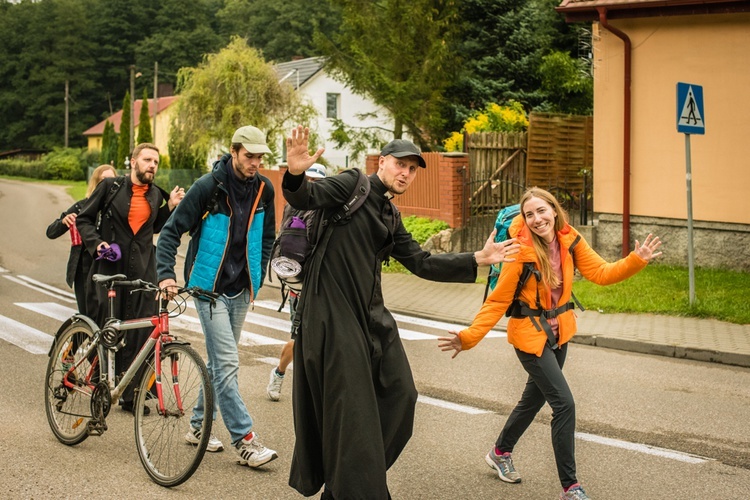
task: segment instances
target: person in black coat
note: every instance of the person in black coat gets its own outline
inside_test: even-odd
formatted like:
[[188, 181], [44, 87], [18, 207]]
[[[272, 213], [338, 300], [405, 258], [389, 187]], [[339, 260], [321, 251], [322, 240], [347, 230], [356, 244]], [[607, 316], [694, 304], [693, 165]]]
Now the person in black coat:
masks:
[[66, 283], [74, 289], [78, 310], [81, 313], [91, 317], [93, 311], [86, 307], [86, 291], [88, 274], [92, 260], [91, 256], [84, 250], [81, 237], [76, 225], [76, 217], [92, 192], [102, 179], [116, 177], [117, 173], [113, 166], [104, 164], [95, 168], [88, 183], [87, 193], [85, 198], [76, 202], [57, 219], [50, 224], [46, 231], [46, 236], [50, 239], [56, 239], [69, 231], [71, 239], [71, 248], [66, 273]]
[[[153, 238], [165, 224], [172, 210], [184, 196], [184, 189], [175, 186], [171, 193], [167, 193], [153, 184], [159, 161], [159, 152], [155, 145], [143, 142], [134, 148], [129, 176], [103, 180], [88, 199], [77, 218], [77, 225], [86, 249], [94, 260], [89, 273], [90, 277], [96, 274], [125, 274], [129, 280], [141, 279], [154, 283], [156, 279], [155, 254]], [[114, 317], [124, 320], [152, 316], [158, 312], [158, 305], [153, 293], [140, 292], [132, 294], [127, 289], [120, 289], [115, 300]], [[115, 369], [118, 375], [127, 369], [149, 336], [151, 329], [130, 330], [126, 334], [126, 345], [116, 352]], [[105, 325], [108, 315], [107, 289], [92, 283], [86, 299], [96, 305], [96, 312], [92, 317], [100, 327]], [[138, 379], [137, 375], [122, 396], [120, 403], [124, 410], [132, 411], [133, 388]], [[122, 257], [114, 261], [100, 257], [115, 243], [119, 246]], [[101, 223], [97, 224], [98, 215], [102, 209]], [[113, 194], [113, 186], [117, 180], [119, 186]], [[105, 208], [105, 201], [111, 197], [111, 203]]]
[[[395, 461], [411, 437], [417, 393], [395, 320], [384, 304], [381, 286], [381, 265], [392, 257], [421, 278], [445, 282], [475, 282], [478, 265], [509, 261], [519, 246], [512, 240], [495, 244], [493, 232], [481, 252], [433, 255], [424, 251], [405, 228], [391, 198], [406, 191], [425, 161], [417, 147], [409, 141], [398, 139], [386, 145], [381, 152], [378, 172], [369, 177], [371, 187], [367, 200], [349, 219], [328, 227], [310, 259], [297, 311], [300, 318], [294, 349], [293, 409], [296, 440], [289, 484], [304, 496], [315, 495], [324, 485], [323, 498], [356, 499], [389, 499], [385, 472]], [[360, 175], [352, 170], [310, 183], [303, 174], [322, 154], [323, 148], [311, 156], [308, 151], [308, 130], [298, 126], [287, 141], [288, 170], [282, 181], [283, 193], [290, 205], [299, 210], [320, 209], [335, 211], [348, 200]]]

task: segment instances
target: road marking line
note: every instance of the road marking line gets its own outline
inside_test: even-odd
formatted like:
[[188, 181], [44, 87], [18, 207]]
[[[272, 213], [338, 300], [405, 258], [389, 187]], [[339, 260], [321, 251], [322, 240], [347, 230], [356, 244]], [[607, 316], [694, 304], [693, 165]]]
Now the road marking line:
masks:
[[0, 267], [0, 273], [6, 273], [10, 271], [2, 267]]
[[45, 294], [66, 302], [75, 303], [75, 299], [70, 299], [57, 293], [53, 293], [39, 287], [31, 284], [23, 280], [13, 276], [7, 275], [3, 275], [5, 278], [34, 290]]
[[469, 414], [480, 414], [493, 413], [489, 411], [473, 407], [450, 402], [433, 398], [427, 396], [419, 395], [417, 401], [425, 404]]
[[0, 316], [0, 338], [5, 340], [33, 354], [44, 354], [48, 353], [53, 340], [52, 336], [36, 329], [1, 315]]
[[45, 289], [69, 298], [75, 299], [75, 294], [67, 290], [60, 289], [56, 287], [47, 284], [26, 276], [24, 275], [18, 275], [18, 278], [38, 287]]
[[44, 302], [40, 303], [15, 303], [15, 305], [60, 321], [65, 321], [77, 312], [76, 310], [56, 303]]
[[[241, 333], [239, 344], [245, 346], [276, 345], [282, 345], [286, 344], [286, 341], [276, 339], [271, 337], [267, 337], [262, 335], [253, 333], [243, 330]], [[176, 318], [172, 318], [170, 321], [171, 325], [183, 328], [196, 333], [203, 335], [203, 331], [200, 325], [200, 319], [185, 315], [183, 315]]]
[[[464, 327], [454, 324], [420, 318], [395, 313], [391, 313], [398, 323], [406, 323], [443, 330], [460, 330]], [[435, 340], [440, 336], [402, 328], [399, 324], [399, 333], [401, 338], [405, 340]], [[291, 327], [291, 322], [289, 321], [275, 319], [277, 326], [272, 326], [273, 319], [262, 315], [267, 323], [260, 323], [266, 326], [284, 331], [289, 331]], [[262, 308], [278, 311], [280, 303], [268, 300], [256, 300], [253, 305]], [[493, 330], [488, 333], [487, 338], [506, 338], [506, 333]], [[253, 315], [257, 315], [257, 313], [248, 313], [248, 321], [255, 321]]]
[[603, 437], [586, 433], [576, 432], [575, 437], [581, 440], [624, 449], [641, 453], [648, 454], [693, 464], [704, 463], [713, 459], [677, 451], [641, 444]]

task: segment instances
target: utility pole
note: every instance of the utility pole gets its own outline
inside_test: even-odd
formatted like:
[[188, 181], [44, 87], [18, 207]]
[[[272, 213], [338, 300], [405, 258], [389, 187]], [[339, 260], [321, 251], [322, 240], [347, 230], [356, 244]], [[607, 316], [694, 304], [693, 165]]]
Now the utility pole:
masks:
[[66, 79], [65, 84], [65, 100], [64, 98], [65, 106], [64, 129], [64, 147], [68, 149], [69, 139], [69, 80]]
[[131, 101], [130, 126], [129, 147], [129, 151], [128, 156], [133, 151], [134, 145], [134, 116], [135, 90], [134, 86], [135, 80], [135, 65], [130, 65], [130, 89]]
[[152, 140], [155, 145], [156, 143], [157, 123], [158, 101], [158, 62], [154, 62], [154, 75], [153, 108], [153, 121]]

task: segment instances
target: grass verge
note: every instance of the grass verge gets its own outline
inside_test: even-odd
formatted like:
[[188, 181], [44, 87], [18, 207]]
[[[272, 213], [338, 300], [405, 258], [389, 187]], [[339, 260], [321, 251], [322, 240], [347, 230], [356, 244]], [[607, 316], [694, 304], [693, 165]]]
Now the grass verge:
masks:
[[750, 273], [728, 270], [695, 268], [695, 302], [691, 306], [689, 302], [689, 284], [688, 269], [684, 267], [651, 264], [638, 274], [622, 282], [607, 286], [599, 286], [584, 279], [575, 282], [573, 286], [574, 292], [585, 308], [608, 313], [651, 313], [690, 317], [709, 318], [740, 324], [750, 324]]

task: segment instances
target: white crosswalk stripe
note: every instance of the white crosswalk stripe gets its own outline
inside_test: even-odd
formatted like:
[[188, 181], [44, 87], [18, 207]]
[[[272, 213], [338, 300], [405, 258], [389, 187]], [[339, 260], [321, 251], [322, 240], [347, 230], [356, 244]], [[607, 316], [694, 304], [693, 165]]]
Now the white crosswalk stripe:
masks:
[[15, 305], [57, 320], [61, 322], [65, 321], [77, 312], [75, 309], [51, 302], [42, 302], [40, 303], [15, 303]]
[[50, 335], [31, 327], [10, 318], [0, 315], [0, 338], [9, 342], [33, 354], [47, 354], [54, 338]]

